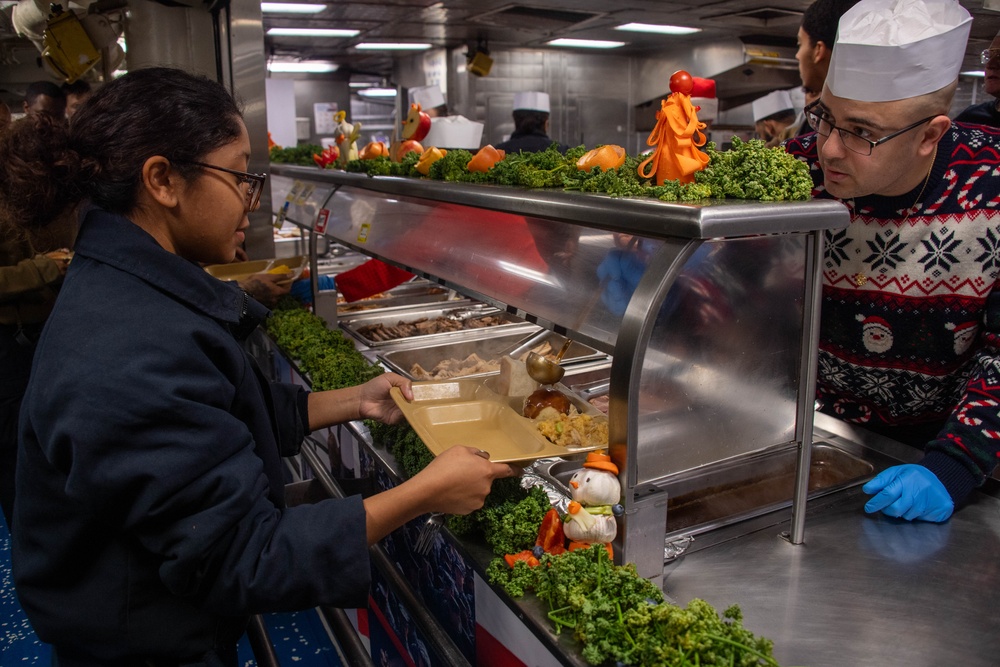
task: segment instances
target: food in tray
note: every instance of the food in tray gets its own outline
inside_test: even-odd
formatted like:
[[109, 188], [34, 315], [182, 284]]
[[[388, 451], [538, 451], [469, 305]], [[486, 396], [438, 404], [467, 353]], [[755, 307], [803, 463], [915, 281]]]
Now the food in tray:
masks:
[[605, 414], [607, 414], [609, 410], [609, 405], [610, 397], [608, 394], [606, 394], [589, 399], [588, 403]]
[[526, 395], [532, 392], [539, 384], [528, 375], [524, 360], [516, 360], [506, 354], [500, 361], [500, 372], [497, 382], [497, 393], [503, 396], [513, 396]]
[[409, 322], [401, 321], [394, 326], [389, 326], [379, 323], [358, 327], [357, 332], [372, 341], [386, 341], [415, 336], [433, 334], [470, 329], [482, 328], [504, 324], [508, 320], [498, 315], [487, 315], [460, 319], [444, 316], [432, 319], [424, 318]]
[[[451, 358], [442, 360], [429, 370], [424, 368], [418, 363], [413, 364], [409, 371], [412, 378], [416, 380], [447, 379], [477, 374], [500, 372], [503, 378], [505, 365], [508, 377], [515, 377], [517, 373], [516, 367], [524, 368], [524, 360], [531, 350], [543, 356], [550, 356], [552, 352], [552, 346], [546, 341], [521, 354], [516, 360], [508, 356], [498, 359], [484, 359], [476, 353], [472, 353], [462, 360]], [[534, 385], [529, 386], [519, 382], [520, 387], [527, 390], [509, 391], [510, 383], [505, 384], [502, 379], [500, 385], [505, 388], [497, 392], [503, 395], [517, 395], [527, 393], [534, 389]], [[524, 370], [523, 377], [532, 382]]]
[[567, 415], [576, 410], [566, 395], [559, 391], [551, 388], [544, 387], [536, 390], [525, 399], [522, 415], [530, 419], [556, 419], [560, 414]]
[[[544, 437], [554, 444], [569, 447], [581, 447], [608, 446], [608, 422], [606, 417], [602, 415], [597, 416], [587, 414], [564, 414], [558, 413], [555, 417], [536, 420], [536, 428]], [[570, 413], [576, 413], [576, 408], [572, 407]]]

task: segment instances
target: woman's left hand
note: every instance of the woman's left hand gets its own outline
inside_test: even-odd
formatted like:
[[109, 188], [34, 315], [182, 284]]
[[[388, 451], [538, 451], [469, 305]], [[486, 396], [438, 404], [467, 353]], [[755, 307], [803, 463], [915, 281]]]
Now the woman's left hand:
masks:
[[389, 424], [394, 424], [403, 420], [403, 414], [390, 395], [389, 391], [392, 386], [398, 387], [408, 402], [413, 400], [411, 381], [405, 377], [392, 373], [385, 373], [360, 386], [359, 409], [361, 417], [373, 419]]

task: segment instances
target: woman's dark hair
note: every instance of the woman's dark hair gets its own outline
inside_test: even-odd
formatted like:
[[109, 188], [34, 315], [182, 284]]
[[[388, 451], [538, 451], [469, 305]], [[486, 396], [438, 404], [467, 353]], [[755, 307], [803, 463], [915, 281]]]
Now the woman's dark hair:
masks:
[[79, 199], [77, 191], [66, 184], [75, 182], [79, 172], [79, 158], [68, 146], [68, 128], [65, 120], [50, 114], [32, 114], [13, 122], [4, 132], [0, 132], [0, 223], [14, 223], [10, 225], [3, 224], [3, 237], [21, 237], [23, 232], [36, 231], [45, 227]]
[[835, 43], [840, 18], [860, 0], [817, 0], [805, 10], [801, 27], [814, 44], [821, 41], [825, 44], [827, 48], [832, 49]]
[[[78, 165], [75, 169], [55, 169], [18, 178], [10, 187], [14, 192], [62, 187], [77, 201], [87, 197], [96, 205], [113, 213], [127, 214], [136, 208], [143, 165], [148, 158], [158, 155], [166, 157], [184, 176], [198, 174], [199, 170], [186, 164], [236, 140], [241, 134], [241, 110], [233, 96], [220, 84], [205, 77], [170, 68], [147, 68], [131, 72], [102, 86], [73, 118], [67, 141], [70, 155], [75, 155]], [[10, 147], [6, 137], [0, 141], [0, 156], [16, 152], [24, 161], [44, 160], [44, 154], [30, 152], [30, 146]], [[3, 219], [16, 223], [32, 215], [29, 210], [4, 202]]]
[[515, 128], [517, 132], [526, 134], [541, 133], [545, 133], [545, 124], [549, 117], [549, 113], [532, 110], [514, 110], [512, 115], [514, 120]]

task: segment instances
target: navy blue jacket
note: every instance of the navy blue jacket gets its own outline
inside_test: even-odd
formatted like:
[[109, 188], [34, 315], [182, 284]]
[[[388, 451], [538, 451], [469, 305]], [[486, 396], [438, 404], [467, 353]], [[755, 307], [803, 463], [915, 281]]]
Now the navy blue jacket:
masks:
[[306, 391], [296, 385], [267, 383], [242, 348], [237, 332], [244, 334], [268, 311], [236, 287], [209, 276], [199, 266], [162, 249], [150, 235], [124, 218], [95, 209], [84, 222], [64, 286], [41, 337], [21, 418], [13, 565], [18, 596], [39, 637], [79, 664], [136, 664], [142, 659], [195, 660], [215, 647], [232, 646], [243, 632], [249, 613], [327, 606], [360, 606], [366, 603], [370, 577], [363, 506], [359, 497], [285, 508], [281, 456], [296, 453], [308, 428]]
[[992, 99], [988, 101], [970, 106], [963, 110], [959, 115], [954, 118], [954, 122], [961, 122], [985, 125], [996, 127], [1000, 127], [1000, 111], [997, 107], [997, 99]]

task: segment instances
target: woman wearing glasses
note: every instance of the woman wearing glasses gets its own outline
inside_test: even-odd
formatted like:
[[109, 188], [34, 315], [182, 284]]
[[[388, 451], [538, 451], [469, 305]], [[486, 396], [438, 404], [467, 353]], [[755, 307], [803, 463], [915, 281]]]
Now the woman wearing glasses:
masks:
[[[911, 520], [945, 521], [997, 465], [1000, 446], [1000, 188], [995, 173], [1000, 164], [1000, 131], [982, 126], [953, 125], [948, 116], [966, 46], [971, 15], [952, 0], [863, 0], [843, 15], [824, 92], [805, 112], [815, 132], [789, 141], [785, 148], [811, 165], [816, 196], [841, 199], [851, 211], [851, 224], [827, 237], [819, 358], [818, 396], [825, 412], [926, 450], [920, 464], [889, 467], [863, 488], [873, 496], [865, 509]], [[907, 23], [911, 15], [921, 28], [919, 38]], [[865, 26], [880, 25], [877, 35]]]
[[980, 61], [984, 68], [984, 78], [983, 89], [985, 93], [993, 98], [981, 103], [969, 106], [954, 119], [958, 122], [972, 123], [1000, 127], [1000, 73], [1000, 32], [994, 38], [988, 49], [983, 50], [980, 56]]
[[[239, 343], [268, 312], [236, 287], [207, 276], [199, 264], [231, 262], [249, 224], [247, 213], [256, 207], [265, 176], [246, 172], [251, 146], [238, 107], [222, 85], [177, 70], [152, 68], [134, 71], [100, 88], [74, 119], [67, 144], [48, 176], [95, 206], [83, 222], [63, 290], [42, 334], [22, 412], [12, 560], [18, 596], [39, 637], [53, 646], [59, 665], [236, 665], [236, 644], [251, 613], [328, 606], [360, 606], [366, 602], [369, 582], [368, 546], [405, 522], [427, 512], [468, 513], [481, 505], [494, 479], [516, 473], [509, 465], [492, 463], [471, 448], [453, 447], [406, 483], [366, 499], [358, 497], [285, 508], [281, 456], [293, 454], [309, 430], [362, 417], [394, 422], [402, 417], [388, 393], [393, 384], [411, 396], [409, 381], [389, 373], [356, 388], [310, 393], [297, 386], [266, 383]], [[23, 207], [30, 207], [37, 183], [22, 182]]]

